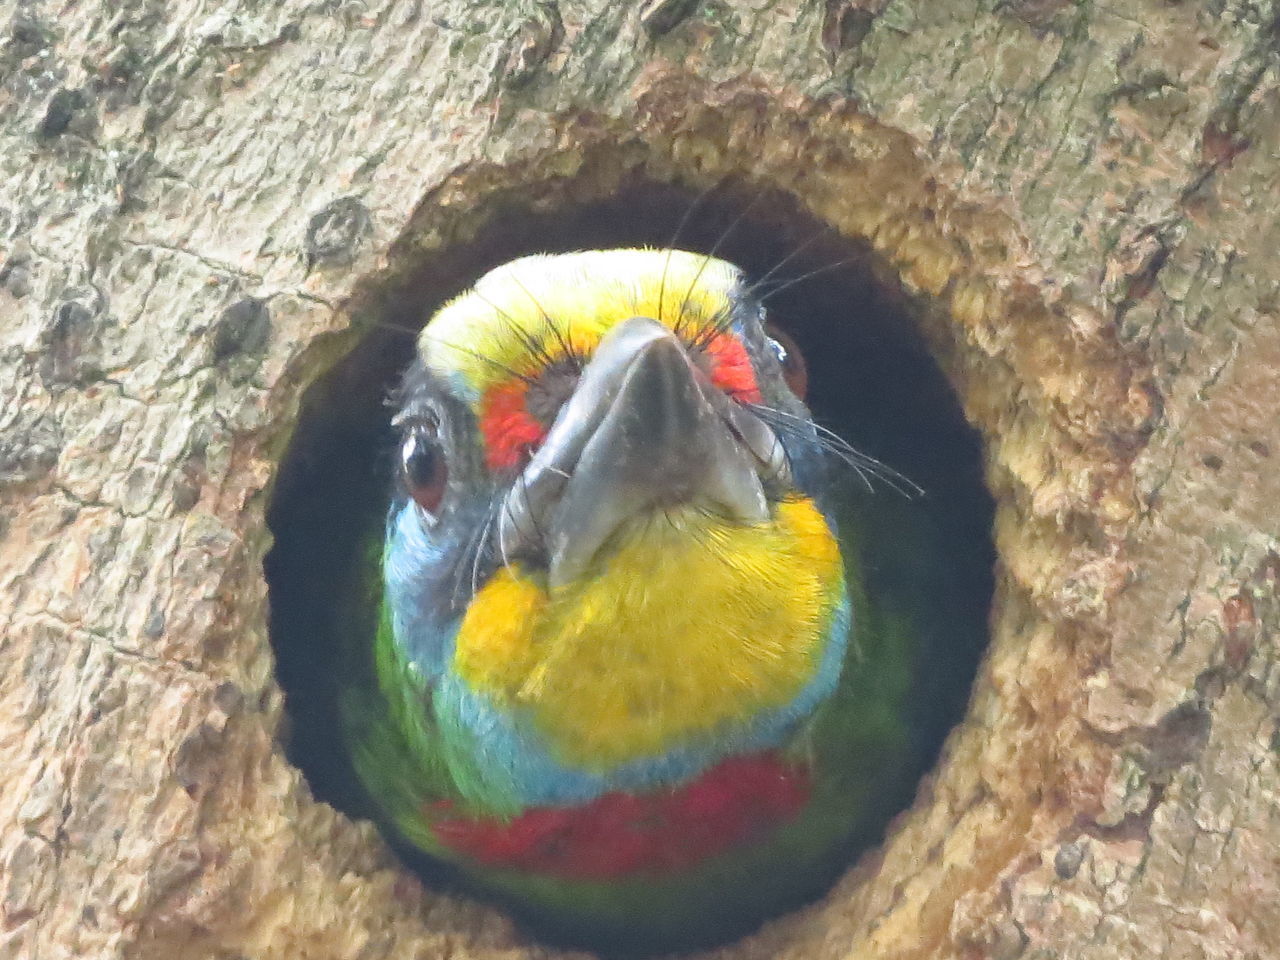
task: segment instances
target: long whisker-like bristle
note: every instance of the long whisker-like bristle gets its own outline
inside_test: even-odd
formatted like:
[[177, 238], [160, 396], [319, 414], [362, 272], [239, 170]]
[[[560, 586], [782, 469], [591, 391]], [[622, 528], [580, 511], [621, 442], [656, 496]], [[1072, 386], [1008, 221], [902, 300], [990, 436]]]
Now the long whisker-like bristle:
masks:
[[691, 350], [705, 350], [717, 336], [728, 331], [733, 322], [733, 310], [727, 306], [717, 312], [711, 319], [710, 323], [697, 334], [689, 344]]
[[536, 382], [534, 378], [497, 361], [482, 352], [453, 343], [437, 339], [432, 339], [432, 344], [437, 344], [443, 347], [459, 351], [490, 365], [508, 375], [530, 385]]
[[485, 510], [483, 518], [469, 537], [459, 558], [452, 597], [454, 606], [458, 606], [463, 597], [463, 587], [467, 580], [466, 575], [469, 571], [470, 594], [474, 595], [479, 586], [481, 568], [493, 523], [496, 519], [499, 500], [495, 498]]
[[812, 245], [830, 230], [827, 228], [823, 228], [813, 234], [785, 255], [772, 267], [745, 289], [749, 296], [756, 290], [764, 286], [775, 274]]
[[[667, 322], [662, 315], [664, 311], [666, 281], [672, 253], [676, 250], [680, 236], [695, 212], [702, 204], [704, 200], [720, 186], [723, 181], [713, 181], [698, 194], [683, 213], [666, 247], [666, 256], [660, 278], [658, 300], [658, 317], [654, 318], [661, 323]], [[672, 331], [679, 335], [682, 318], [678, 314], [673, 323]]]
[[869, 490], [874, 491], [871, 479], [875, 478], [904, 497], [913, 498], [925, 495], [924, 489], [898, 471], [854, 447], [830, 429], [798, 415], [760, 404], [743, 404], [746, 408], [780, 433], [788, 432], [795, 436], [804, 437], [810, 430], [821, 447], [850, 467]]
[[538, 523], [537, 518], [529, 497], [526, 475], [523, 471], [517, 481], [521, 488], [521, 495], [524, 501], [525, 511], [528, 515], [534, 531], [540, 549], [546, 550], [549, 541], [546, 535]]
[[[512, 271], [510, 275], [513, 282], [523, 291], [539, 312], [544, 324], [560, 348], [565, 359], [574, 365], [579, 373], [583, 367], [582, 358], [574, 351], [568, 338], [556, 323], [554, 319], [517, 275]], [[555, 359], [546, 350], [544, 345], [539, 341], [537, 347], [531, 347], [547, 365]]]
[[[499, 520], [497, 531], [497, 537], [500, 557], [503, 569], [511, 571], [511, 564], [509, 554], [507, 548], [506, 538], [504, 535], [505, 525]], [[504, 500], [500, 510], [509, 512], [510, 508], [506, 504]]]
[[843, 259], [834, 263], [820, 267], [796, 277], [788, 279], [777, 284], [764, 292], [758, 292], [764, 281], [758, 281], [747, 289], [748, 294], [762, 301], [769, 299], [790, 288], [814, 277], [840, 268], [856, 262], [862, 258], [856, 256]]
[[763, 196], [763, 191], [758, 191], [754, 197], [747, 203], [721, 234], [704, 257], [681, 301], [678, 311], [677, 324], [683, 317], [684, 311], [705, 269], [718, 253], [722, 245], [760, 200]]
[[[506, 323], [507, 332], [511, 334], [538, 363], [544, 366], [554, 361], [554, 357], [547, 351], [545, 344], [522, 327], [509, 312], [499, 306], [480, 292], [477, 286], [473, 291], [474, 295], [493, 309], [499, 318]], [[515, 276], [514, 272], [510, 270], [509, 275], [519, 286], [519, 280]]]

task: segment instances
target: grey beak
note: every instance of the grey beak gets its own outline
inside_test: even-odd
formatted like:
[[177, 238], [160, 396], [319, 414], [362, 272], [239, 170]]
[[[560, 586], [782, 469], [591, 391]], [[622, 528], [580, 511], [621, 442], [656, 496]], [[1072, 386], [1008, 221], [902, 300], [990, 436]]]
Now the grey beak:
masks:
[[616, 325], [603, 338], [540, 447], [506, 498], [497, 529], [503, 555], [537, 544], [549, 558], [548, 584], [553, 589], [584, 576], [610, 536], [631, 518], [658, 509], [691, 503], [740, 523], [762, 522], [771, 515], [761, 482], [764, 477], [786, 477], [788, 470], [782, 447], [771, 429], [708, 382], [677, 335], [654, 320], [636, 316]]

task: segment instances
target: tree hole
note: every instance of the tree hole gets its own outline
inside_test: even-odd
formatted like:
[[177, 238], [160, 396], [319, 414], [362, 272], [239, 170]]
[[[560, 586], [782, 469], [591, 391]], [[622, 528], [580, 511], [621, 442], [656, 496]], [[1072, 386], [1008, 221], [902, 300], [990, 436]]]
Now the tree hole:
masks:
[[[982, 449], [913, 319], [921, 308], [865, 246], [822, 226], [786, 196], [747, 187], [726, 187], [704, 194], [638, 179], [607, 199], [563, 205], [549, 212], [513, 199], [470, 241], [405, 267], [366, 310], [367, 330], [356, 345], [310, 388], [278, 480], [268, 518], [276, 543], [266, 562], [271, 602], [271, 634], [288, 714], [286, 753], [306, 777], [316, 797], [357, 818], [371, 815], [344, 748], [338, 714], [344, 686], [364, 668], [351, 662], [352, 628], [345, 606], [365, 564], [374, 563], [395, 461], [387, 399], [413, 356], [414, 334], [439, 306], [492, 268], [524, 254], [602, 248], [669, 245], [726, 259], [766, 283], [769, 317], [799, 345], [808, 366], [808, 401], [816, 421], [925, 490], [911, 499], [881, 480], [847, 476], [873, 514], [886, 519], [864, 559], [868, 590], [907, 591], [929, 583], [934, 614], [926, 617], [911, 684], [903, 703], [910, 743], [873, 787], [873, 808], [828, 872], [771, 904], [774, 914], [818, 897], [858, 855], [881, 840], [891, 818], [909, 805], [920, 778], [934, 765], [947, 732], [961, 720], [986, 636], [992, 585], [992, 502], [983, 484]], [[712, 923], [681, 942], [601, 942], [529, 921], [532, 931], [554, 942], [619, 954], [704, 946], [740, 935], [767, 918], [766, 912]], [[405, 862], [435, 884], [452, 885], [450, 872], [403, 851]], [[923, 523], [896, 537], [891, 517], [912, 511]]]

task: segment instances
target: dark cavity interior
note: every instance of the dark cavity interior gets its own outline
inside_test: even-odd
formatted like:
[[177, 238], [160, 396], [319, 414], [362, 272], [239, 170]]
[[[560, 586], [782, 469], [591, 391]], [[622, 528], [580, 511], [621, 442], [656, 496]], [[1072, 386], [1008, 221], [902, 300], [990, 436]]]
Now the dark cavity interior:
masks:
[[[403, 281], [378, 292], [360, 342], [308, 390], [293, 440], [282, 465], [268, 519], [277, 541], [266, 562], [271, 606], [271, 634], [288, 714], [286, 754], [304, 773], [316, 797], [356, 817], [368, 814], [343, 750], [338, 703], [343, 683], [351, 674], [348, 637], [342, 636], [340, 598], [362, 564], [376, 564], [376, 537], [387, 503], [394, 458], [386, 398], [413, 354], [413, 335], [438, 307], [494, 266], [527, 253], [647, 245], [711, 252], [742, 267], [754, 281], [769, 275], [767, 302], [773, 319], [799, 343], [809, 367], [809, 402], [816, 420], [927, 491], [915, 504], [936, 525], [938, 552], [920, 563], [944, 565], [950, 580], [951, 634], [931, 654], [937, 663], [919, 693], [918, 748], [909, 777], [885, 787], [884, 815], [846, 860], [881, 839], [887, 819], [910, 803], [917, 779], [935, 764], [944, 736], [962, 717], [985, 637], [992, 586], [991, 500], [983, 484], [980, 439], [966, 422], [949, 385], [923, 342], [913, 318], [920, 308], [862, 245], [825, 228], [786, 197], [726, 186], [709, 194], [638, 181], [609, 199], [541, 213], [513, 198], [470, 242], [401, 271]], [[413, 861], [429, 882], [449, 884], [448, 875]], [[873, 479], [874, 497], [901, 498], [889, 485]], [[814, 897], [834, 878], [815, 878]]]

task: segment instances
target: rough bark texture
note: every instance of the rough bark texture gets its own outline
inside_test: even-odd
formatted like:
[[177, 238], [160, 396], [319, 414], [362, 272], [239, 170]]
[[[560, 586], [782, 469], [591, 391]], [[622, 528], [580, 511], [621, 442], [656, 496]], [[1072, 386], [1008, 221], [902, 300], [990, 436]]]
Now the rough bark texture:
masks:
[[911, 809], [823, 902], [721, 952], [723, 958], [1268, 958], [1280, 955], [1280, 324], [1280, 220], [1280, 13], [1265, 0], [1082, 2], [1063, 0], [856, 0], [646, 5], [395, 0], [0, 1], [0, 787], [0, 955], [18, 957], [516, 957], [537, 953], [494, 911], [429, 892], [402, 874], [373, 831], [314, 801], [277, 742], [283, 713], [266, 630], [265, 503], [304, 390], [353, 342], [369, 292], [434, 252], [465, 243], [512, 196], [554, 205], [607, 194], [627, 171], [697, 186], [734, 172], [794, 194], [816, 217], [868, 242], [925, 303], [924, 331], [986, 444], [1000, 558], [992, 640], [967, 716]]

